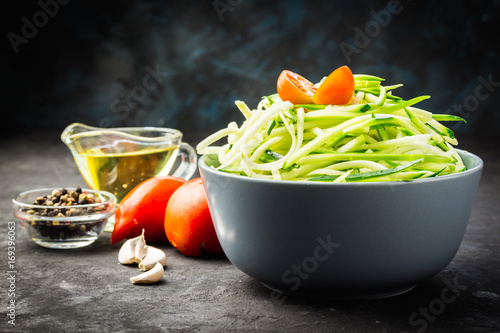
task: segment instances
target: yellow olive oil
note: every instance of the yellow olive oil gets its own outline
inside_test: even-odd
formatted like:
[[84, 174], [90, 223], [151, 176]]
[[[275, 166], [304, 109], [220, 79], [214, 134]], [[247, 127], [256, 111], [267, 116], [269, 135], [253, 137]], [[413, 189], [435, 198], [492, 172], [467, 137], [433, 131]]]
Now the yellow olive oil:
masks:
[[137, 185], [145, 180], [155, 176], [163, 176], [168, 174], [174, 163], [178, 152], [178, 146], [171, 146], [171, 147], [148, 149], [118, 153], [110, 153], [106, 152], [106, 148], [94, 148], [83, 151], [77, 158], [77, 164], [85, 180], [90, 187], [94, 189], [107, 191], [112, 193], [116, 196], [118, 203], [131, 190]]

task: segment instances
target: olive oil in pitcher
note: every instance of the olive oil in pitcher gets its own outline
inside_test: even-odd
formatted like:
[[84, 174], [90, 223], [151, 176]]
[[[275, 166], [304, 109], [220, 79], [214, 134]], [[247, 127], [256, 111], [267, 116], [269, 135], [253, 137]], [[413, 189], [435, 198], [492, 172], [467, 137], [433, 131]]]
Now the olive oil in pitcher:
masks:
[[137, 185], [145, 180], [158, 175], [167, 175], [175, 162], [179, 148], [176, 146], [162, 148], [145, 149], [120, 153], [107, 153], [105, 148], [101, 147], [84, 150], [76, 159], [78, 159], [77, 164], [85, 180], [91, 188], [107, 191], [113, 193], [116, 197], [119, 203], [127, 193]]

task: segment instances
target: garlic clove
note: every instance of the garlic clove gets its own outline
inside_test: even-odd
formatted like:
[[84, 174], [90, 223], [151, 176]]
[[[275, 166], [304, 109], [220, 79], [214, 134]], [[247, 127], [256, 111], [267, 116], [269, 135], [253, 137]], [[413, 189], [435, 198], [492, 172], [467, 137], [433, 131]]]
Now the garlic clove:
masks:
[[137, 237], [127, 240], [121, 247], [118, 255], [118, 259], [119, 263], [123, 264], [127, 264], [140, 263], [146, 255], [146, 244], [144, 234], [144, 228], [141, 235]]
[[150, 246], [146, 246], [146, 254], [142, 261], [140, 262], [138, 266], [141, 271], [147, 271], [151, 269], [155, 266], [156, 263], [160, 263], [163, 266], [167, 265], [166, 264], [166, 257], [165, 252], [157, 248]]
[[124, 264], [131, 264], [135, 262], [135, 249], [134, 242], [131, 240], [127, 240], [122, 246], [120, 250], [118, 255], [118, 259], [119, 263]]
[[135, 284], [148, 284], [157, 282], [161, 280], [163, 276], [164, 272], [164, 269], [162, 265], [158, 261], [153, 268], [136, 276], [130, 278], [130, 281]]
[[140, 263], [146, 255], [147, 251], [146, 250], [147, 245], [146, 244], [144, 236], [144, 228], [140, 239], [138, 240], [137, 241], [135, 247], [135, 263]]

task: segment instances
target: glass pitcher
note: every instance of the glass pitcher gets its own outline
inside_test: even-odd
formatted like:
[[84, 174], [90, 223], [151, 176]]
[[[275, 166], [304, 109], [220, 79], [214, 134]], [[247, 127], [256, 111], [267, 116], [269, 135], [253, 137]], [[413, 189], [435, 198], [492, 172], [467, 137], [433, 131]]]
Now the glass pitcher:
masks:
[[188, 179], [193, 175], [197, 167], [197, 154], [193, 147], [182, 141], [182, 134], [179, 130], [167, 128], [149, 127], [101, 128], [88, 126], [80, 123], [73, 123], [62, 132], [61, 139], [69, 148], [82, 175], [89, 187], [95, 190], [103, 190], [113, 193], [116, 197], [118, 202], [132, 189], [144, 180], [157, 176], [165, 176], [169, 174], [178, 156], [181, 156], [177, 167], [172, 176]]

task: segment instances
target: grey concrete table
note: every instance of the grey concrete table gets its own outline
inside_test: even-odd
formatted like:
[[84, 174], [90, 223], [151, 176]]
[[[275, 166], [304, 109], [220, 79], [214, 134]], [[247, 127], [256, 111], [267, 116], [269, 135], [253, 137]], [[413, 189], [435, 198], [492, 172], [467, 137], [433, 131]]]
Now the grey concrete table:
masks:
[[[186, 257], [167, 244], [157, 244], [168, 256], [164, 280], [157, 285], [140, 286], [132, 285], [128, 279], [139, 271], [135, 268], [118, 264], [117, 255], [120, 245], [110, 246], [110, 233], [105, 233], [91, 246], [77, 250], [48, 250], [33, 244], [18, 225], [15, 232], [15, 273], [11, 273], [7, 261], [7, 221], [11, 220], [10, 199], [17, 193], [29, 189], [50, 186], [72, 186], [84, 184], [67, 149], [58, 139], [58, 133], [38, 132], [27, 135], [0, 140], [0, 213], [1, 219], [0, 232], [2, 278], [0, 285], [0, 332], [142, 332], [183, 331], [222, 332], [233, 331], [340, 332], [500, 332], [500, 153], [497, 145], [486, 142], [462, 140], [459, 147], [476, 153], [485, 160], [484, 173], [465, 237], [456, 257], [446, 269], [403, 295], [380, 300], [335, 301], [304, 299], [285, 297], [277, 300], [272, 292], [234, 267], [224, 256]], [[199, 138], [189, 136], [186, 140], [194, 145]]]

